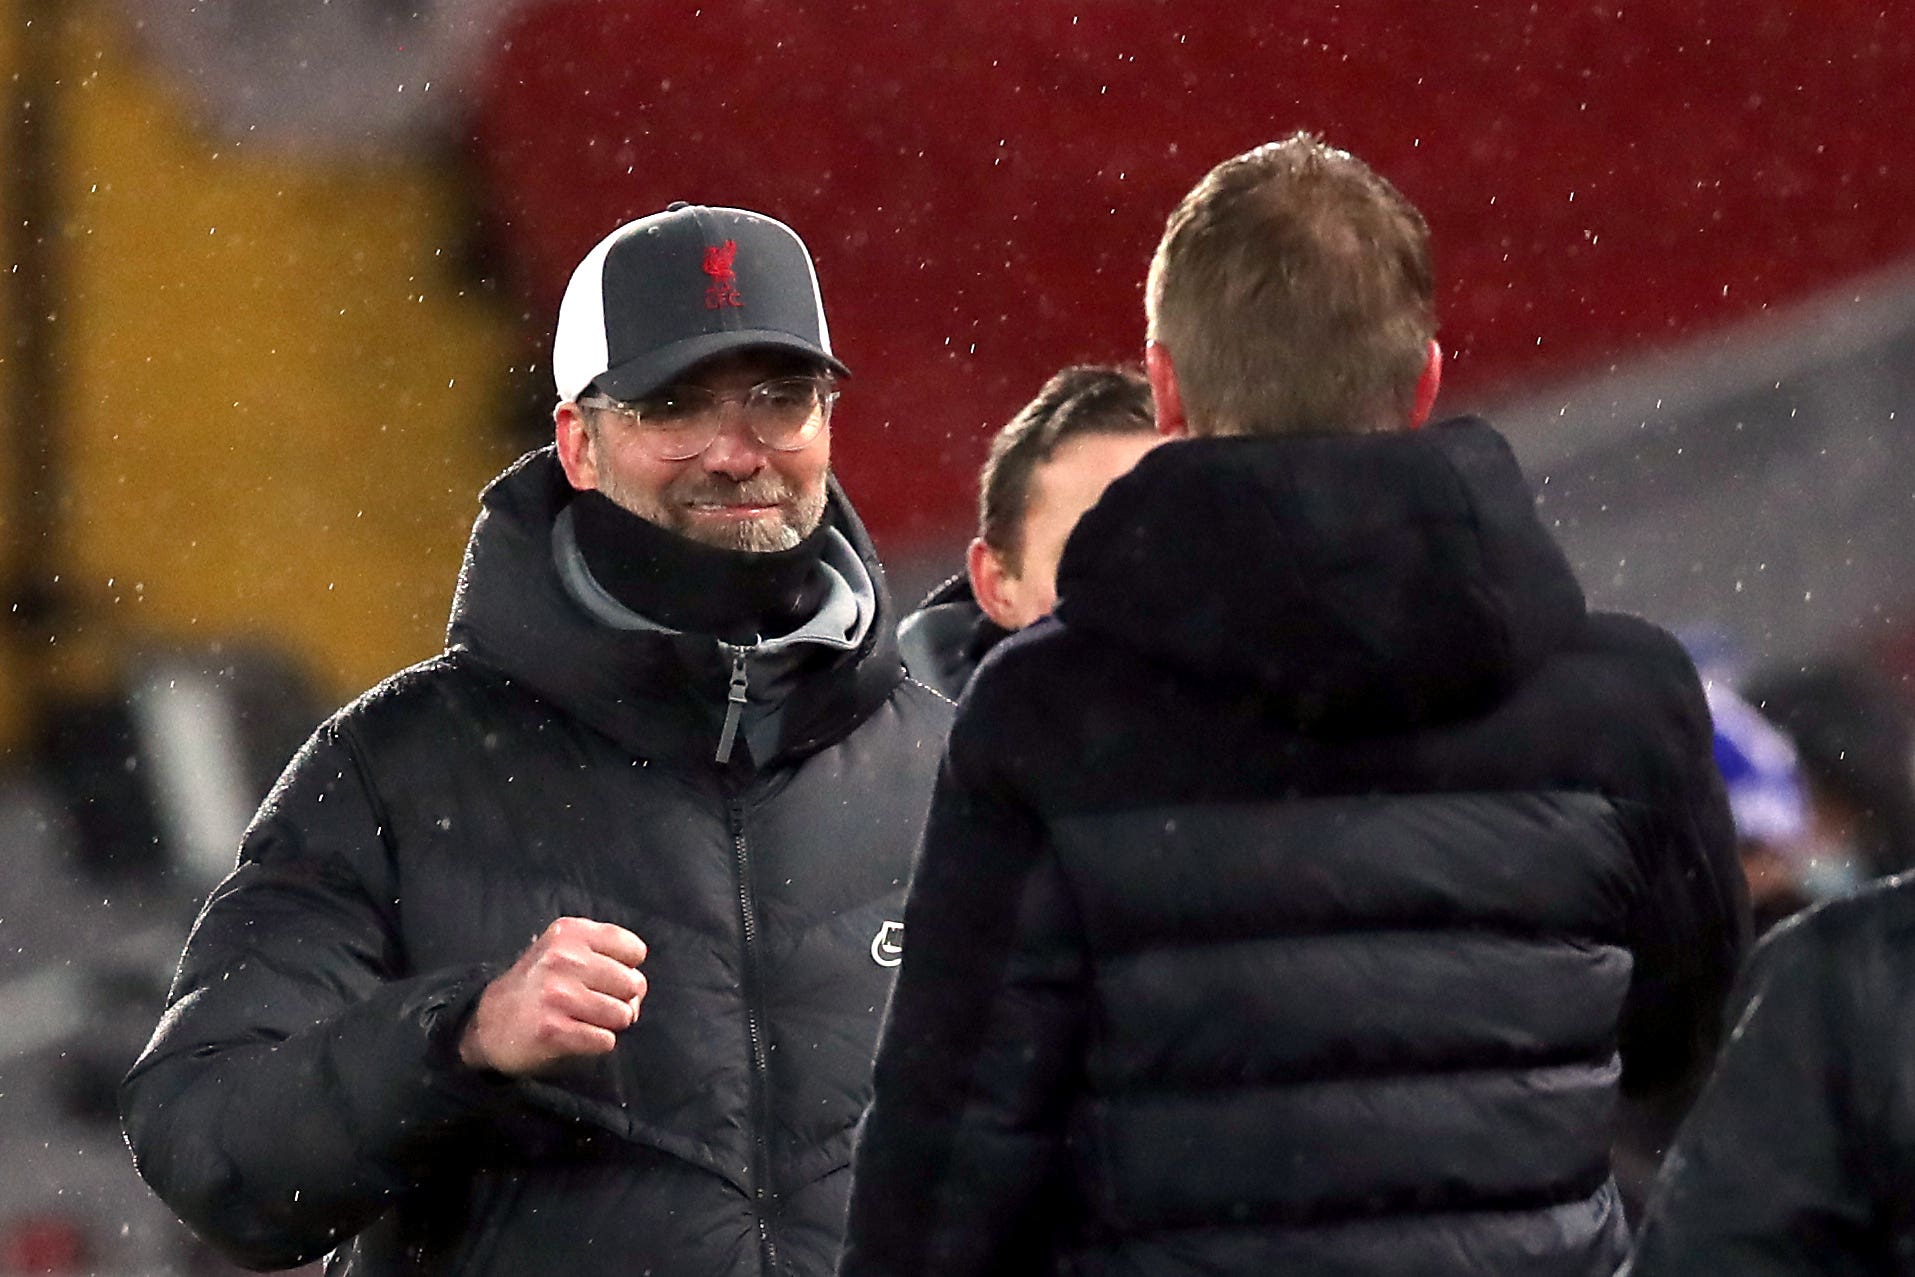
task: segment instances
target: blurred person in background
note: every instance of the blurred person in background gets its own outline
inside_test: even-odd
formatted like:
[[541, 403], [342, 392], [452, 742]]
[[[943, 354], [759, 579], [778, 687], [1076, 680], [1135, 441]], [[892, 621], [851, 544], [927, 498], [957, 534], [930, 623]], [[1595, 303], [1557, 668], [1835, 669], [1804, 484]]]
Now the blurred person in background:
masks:
[[577, 265], [557, 316], [555, 445], [524, 456], [485, 490], [458, 584], [444, 654], [394, 676], [333, 716], [294, 758], [244, 836], [238, 869], [211, 894], [185, 951], [164, 1018], [120, 1092], [127, 1133], [142, 1175], [190, 1225], [250, 1267], [285, 1267], [334, 1251], [332, 1273], [827, 1274], [842, 1231], [853, 1127], [866, 1102], [874, 1040], [900, 949], [899, 907], [949, 712], [944, 700], [904, 679], [880, 569], [863, 527], [829, 473], [835, 358], [810, 253], [786, 225], [743, 209], [676, 205], [613, 231]]
[[1799, 758], [1810, 800], [1808, 828], [1805, 832], [1803, 893], [1807, 899], [1822, 899], [1852, 891], [1863, 882], [1915, 867], [1915, 720], [1898, 686], [1881, 672], [1850, 658], [1828, 658], [1757, 670], [1742, 686], [1743, 696], [1788, 736]]
[[1817, 890], [1818, 872], [1810, 840], [1811, 808], [1807, 783], [1794, 745], [1780, 729], [1719, 679], [1706, 684], [1714, 728], [1714, 755], [1726, 787], [1736, 832], [1738, 854], [1749, 888], [1755, 935], [1763, 934], [1781, 920], [1820, 898]]
[[968, 547], [965, 572], [940, 585], [900, 627], [899, 636], [906, 667], [913, 675], [955, 700], [986, 653], [1003, 638], [1048, 613], [1054, 603], [1057, 565], [1072, 529], [1110, 483], [1162, 440], [1155, 429], [1148, 382], [1139, 372], [1111, 366], [1081, 365], [1062, 369], [994, 436], [980, 474], [979, 531]]
[[1829, 657], [1749, 671], [1733, 640], [1720, 630], [1701, 628], [1683, 635], [1703, 677], [1715, 726], [1715, 760], [1726, 781], [1736, 825], [1739, 857], [1749, 886], [1756, 935], [1812, 903], [1851, 893], [1872, 878], [1896, 871], [1915, 851], [1915, 777], [1911, 771], [1915, 734], [1897, 688], [1882, 674], [1847, 658]]
[[1191, 439], [1148, 454], [1085, 515], [1063, 555], [1053, 616], [1002, 642], [965, 691], [905, 913], [911, 943], [888, 1014], [852, 1192], [844, 1277], [947, 1277], [984, 1273], [1593, 1274], [1622, 1262], [1628, 1232], [1609, 1161], [1616, 1093], [1676, 1084], [1706, 1061], [1747, 933], [1747, 908], [1701, 685], [1678, 642], [1639, 619], [1591, 613], [1505, 442], [1480, 420], [1425, 427], [1440, 377], [1427, 227], [1417, 209], [1358, 159], [1302, 133], [1219, 164], [1174, 210], [1148, 274], [1146, 358], [1160, 430]]

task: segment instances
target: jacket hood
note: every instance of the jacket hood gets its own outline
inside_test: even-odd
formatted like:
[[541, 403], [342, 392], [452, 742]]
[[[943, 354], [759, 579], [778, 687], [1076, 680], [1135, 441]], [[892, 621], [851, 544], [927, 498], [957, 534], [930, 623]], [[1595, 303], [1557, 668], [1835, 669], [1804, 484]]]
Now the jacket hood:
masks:
[[1368, 734], [1460, 718], [1492, 705], [1571, 637], [1586, 616], [1583, 594], [1565, 558], [1535, 513], [1533, 499], [1506, 441], [1482, 421], [1466, 418], [1409, 433], [1188, 440], [1154, 450], [1109, 489], [1073, 532], [1060, 565], [1058, 619], [1206, 679], [1238, 684], [1297, 727], [1328, 735]]
[[[574, 494], [550, 445], [522, 457], [485, 488], [452, 603], [446, 646], [502, 673], [643, 757], [680, 763], [711, 759], [726, 692], [728, 664], [716, 641], [706, 636], [615, 629], [593, 619], [567, 592], [554, 565], [553, 522]], [[877, 612], [857, 649], [824, 657], [795, 683], [784, 707], [778, 747], [770, 759], [811, 752], [840, 738], [881, 704], [903, 679], [889, 600], [873, 545], [835, 479], [829, 481], [826, 520], [847, 539], [870, 575]]]

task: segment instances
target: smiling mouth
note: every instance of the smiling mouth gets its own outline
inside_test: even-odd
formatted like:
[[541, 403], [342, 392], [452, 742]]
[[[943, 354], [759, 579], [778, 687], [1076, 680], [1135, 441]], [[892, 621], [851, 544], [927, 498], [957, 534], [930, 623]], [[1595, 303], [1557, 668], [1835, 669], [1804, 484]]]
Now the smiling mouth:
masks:
[[779, 507], [773, 503], [702, 503], [694, 502], [687, 507], [692, 514], [700, 517], [733, 520], [760, 518], [778, 513]]

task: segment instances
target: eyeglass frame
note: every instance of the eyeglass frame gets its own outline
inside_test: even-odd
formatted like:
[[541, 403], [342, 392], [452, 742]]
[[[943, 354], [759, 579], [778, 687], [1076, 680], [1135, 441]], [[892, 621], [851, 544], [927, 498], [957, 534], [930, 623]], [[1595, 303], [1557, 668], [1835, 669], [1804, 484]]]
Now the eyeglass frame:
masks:
[[[721, 426], [716, 413], [722, 405], [738, 403], [752, 436], [760, 445], [772, 451], [787, 454], [801, 451], [813, 442], [831, 417], [833, 406], [843, 392], [830, 372], [789, 374], [765, 379], [739, 391], [721, 392], [690, 384], [667, 385], [645, 396], [648, 400], [675, 393], [696, 392], [709, 400], [706, 406], [685, 418], [686, 423], [695, 420], [709, 420], [709, 432], [697, 448], [678, 454], [658, 452], [660, 461], [687, 461], [702, 454], [717, 437]], [[814, 389], [815, 403], [807, 420], [815, 420], [817, 425], [806, 430], [797, 442], [783, 445], [765, 439], [758, 429], [758, 418], [768, 411], [762, 404], [754, 408], [754, 398], [769, 386], [796, 382], [809, 383]], [[635, 427], [643, 427], [646, 421], [641, 401], [623, 401], [587, 391], [574, 401], [581, 408], [613, 414], [627, 419]]]

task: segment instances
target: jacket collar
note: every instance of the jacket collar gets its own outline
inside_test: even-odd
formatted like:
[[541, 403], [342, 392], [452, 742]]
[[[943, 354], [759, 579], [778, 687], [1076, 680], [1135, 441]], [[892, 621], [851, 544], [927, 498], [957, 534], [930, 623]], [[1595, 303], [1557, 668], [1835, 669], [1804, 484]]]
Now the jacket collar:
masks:
[[1011, 634], [986, 616], [976, 601], [967, 574], [959, 572], [933, 589], [915, 611], [898, 623], [899, 645], [909, 674], [950, 699], [956, 700], [988, 652]]
[[[528, 453], [486, 487], [462, 567], [448, 627], [447, 650], [476, 659], [645, 758], [689, 764], [713, 758], [726, 695], [731, 658], [713, 638], [652, 629], [622, 630], [603, 623], [567, 591], [555, 563], [552, 529], [572, 494], [550, 446]], [[870, 539], [835, 480], [830, 481], [826, 519], [843, 539], [869, 585], [870, 616], [853, 644], [819, 652], [792, 683], [779, 718], [779, 739], [759, 765], [815, 750], [838, 740], [883, 703], [902, 679], [887, 590]]]

